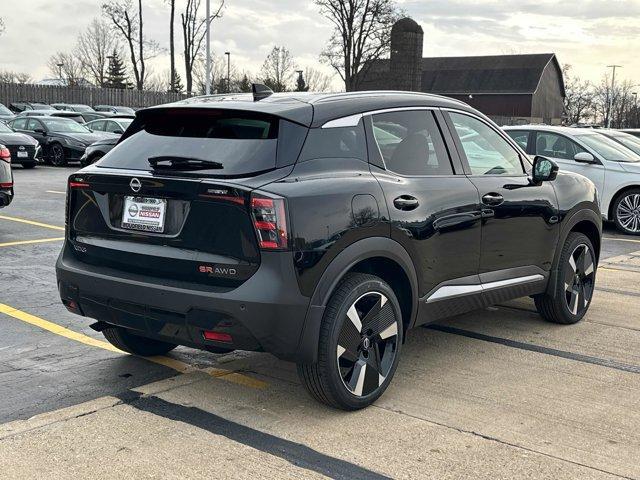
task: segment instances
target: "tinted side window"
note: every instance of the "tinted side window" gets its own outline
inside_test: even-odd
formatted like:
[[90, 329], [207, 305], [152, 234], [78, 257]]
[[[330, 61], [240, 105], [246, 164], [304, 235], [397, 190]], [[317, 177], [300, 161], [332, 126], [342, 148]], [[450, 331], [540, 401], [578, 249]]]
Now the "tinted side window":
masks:
[[447, 151], [432, 112], [421, 110], [384, 113], [372, 116], [373, 133], [377, 144], [388, 170], [403, 175], [452, 175], [453, 171]]
[[123, 131], [122, 127], [117, 123], [113, 121], [108, 121], [106, 125], [105, 131], [112, 133], [122, 133]]
[[455, 113], [449, 113], [460, 140], [465, 155], [473, 175], [520, 175], [524, 173], [519, 154], [511, 145], [494, 130], [482, 121], [467, 115]]
[[361, 119], [359, 124], [355, 127], [321, 128], [314, 128], [310, 129], [300, 157], [300, 161], [305, 161], [320, 158], [356, 158], [367, 162], [366, 143], [363, 122]]
[[537, 132], [536, 139], [536, 154], [539, 155], [554, 158], [573, 160], [576, 154], [584, 150], [574, 142], [563, 136], [554, 133], [546, 132]]
[[40, 122], [34, 119], [29, 119], [27, 123], [26, 129], [30, 131], [34, 131], [37, 129], [44, 129], [44, 128]]
[[88, 126], [94, 131], [104, 131], [105, 126], [105, 122], [103, 121], [94, 121]]
[[526, 153], [527, 149], [529, 136], [529, 131], [524, 131], [507, 130], [505, 131]]
[[12, 124], [13, 128], [16, 129], [26, 129], [26, 124], [27, 120], [25, 119], [16, 119]]

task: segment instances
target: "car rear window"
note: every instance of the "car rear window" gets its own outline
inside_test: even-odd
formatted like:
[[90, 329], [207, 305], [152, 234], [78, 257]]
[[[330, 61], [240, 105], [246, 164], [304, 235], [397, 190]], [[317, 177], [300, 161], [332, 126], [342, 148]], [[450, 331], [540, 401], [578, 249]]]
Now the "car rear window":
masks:
[[185, 110], [170, 110], [146, 111], [136, 119], [123, 137], [123, 141], [103, 159], [99, 166], [103, 168], [121, 168], [137, 170], [150, 170], [148, 159], [152, 157], [185, 157], [215, 161], [222, 165], [221, 169], [199, 170], [199, 173], [221, 176], [236, 176], [270, 170], [276, 167], [278, 140], [282, 120], [274, 116], [251, 112], [207, 109], [200, 111], [192, 109]]

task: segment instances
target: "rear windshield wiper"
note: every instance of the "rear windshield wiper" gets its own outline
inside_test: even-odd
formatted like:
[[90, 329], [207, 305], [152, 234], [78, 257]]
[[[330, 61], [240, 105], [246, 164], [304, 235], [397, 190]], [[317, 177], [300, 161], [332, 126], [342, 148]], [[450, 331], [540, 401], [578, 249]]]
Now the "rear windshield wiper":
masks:
[[213, 169], [223, 169], [224, 167], [222, 163], [213, 160], [201, 159], [191, 157], [169, 156], [157, 156], [148, 158], [148, 161], [151, 167], [155, 169], [161, 169], [186, 170]]

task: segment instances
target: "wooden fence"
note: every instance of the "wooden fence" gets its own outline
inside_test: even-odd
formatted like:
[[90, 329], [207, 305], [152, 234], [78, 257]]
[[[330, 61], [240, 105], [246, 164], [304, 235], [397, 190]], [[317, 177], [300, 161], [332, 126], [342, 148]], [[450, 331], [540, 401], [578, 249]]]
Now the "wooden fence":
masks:
[[56, 103], [83, 104], [92, 105], [109, 105], [135, 107], [145, 107], [172, 102], [187, 98], [185, 94], [131, 90], [78, 87], [55, 86], [28, 84], [0, 83], [0, 102], [6, 106], [13, 102], [22, 101], [42, 102], [47, 104]]

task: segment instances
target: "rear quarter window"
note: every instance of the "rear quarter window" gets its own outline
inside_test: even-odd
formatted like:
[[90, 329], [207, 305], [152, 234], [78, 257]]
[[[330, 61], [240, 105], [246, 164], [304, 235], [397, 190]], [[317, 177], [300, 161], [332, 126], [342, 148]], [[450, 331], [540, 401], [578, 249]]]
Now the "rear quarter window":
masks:
[[310, 129], [300, 156], [300, 161], [306, 161], [321, 158], [355, 158], [367, 162], [366, 143], [363, 121], [361, 119], [359, 123], [356, 127], [314, 128]]

